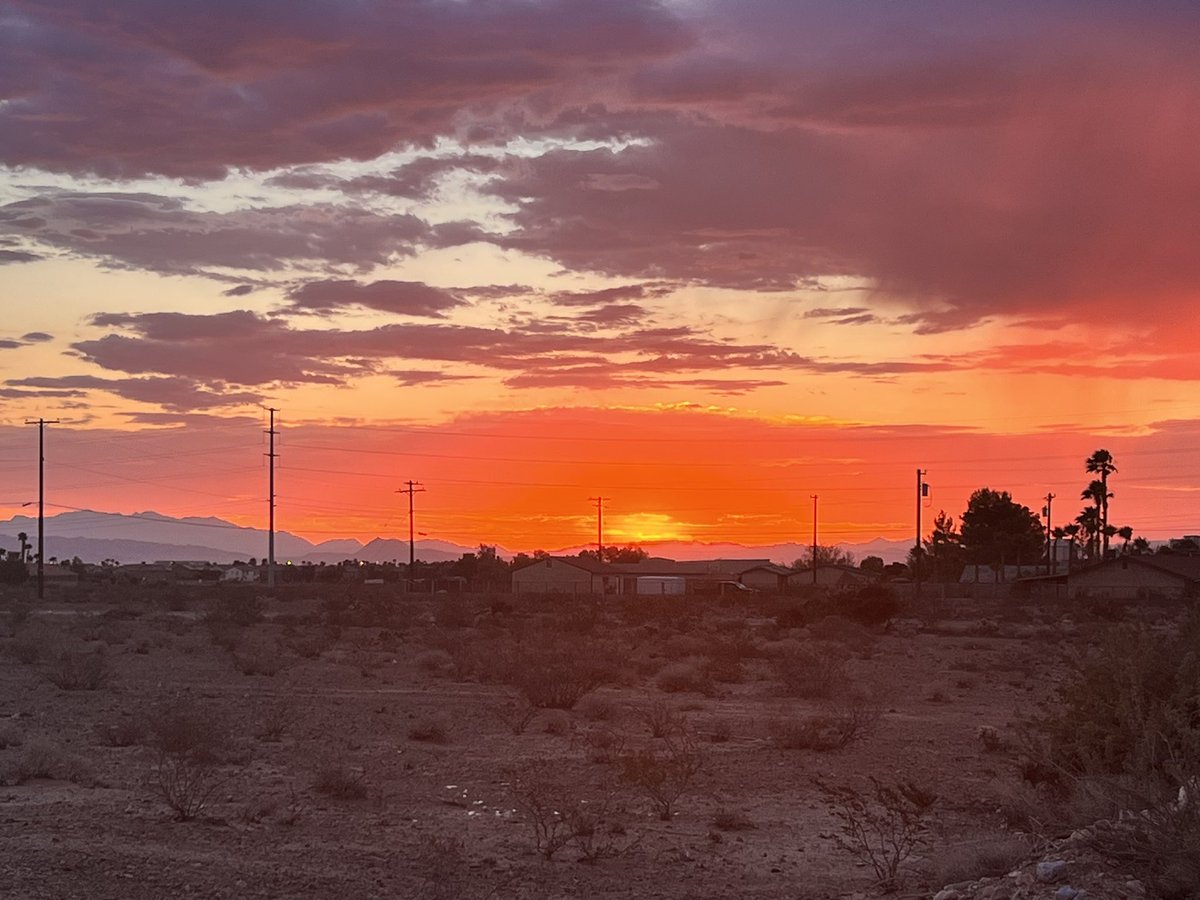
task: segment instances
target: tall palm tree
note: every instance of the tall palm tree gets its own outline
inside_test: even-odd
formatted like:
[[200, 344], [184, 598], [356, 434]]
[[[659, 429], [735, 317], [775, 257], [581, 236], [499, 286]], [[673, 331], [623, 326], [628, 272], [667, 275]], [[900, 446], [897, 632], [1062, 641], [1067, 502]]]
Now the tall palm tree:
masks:
[[1107, 482], [1109, 475], [1118, 471], [1111, 453], [1105, 449], [1098, 449], [1085, 461], [1086, 471], [1100, 476], [1102, 501], [1100, 505], [1100, 521], [1103, 544], [1103, 555], [1107, 557], [1108, 545], [1108, 535], [1106, 531], [1108, 524], [1108, 501], [1112, 496], [1107, 489]]
[[1116, 530], [1116, 535], [1122, 538], [1123, 542], [1121, 549], [1121, 554], [1126, 555], [1129, 551], [1129, 547], [1130, 543], [1133, 539], [1133, 528], [1130, 526], [1124, 526]]
[[20, 555], [22, 563], [27, 562], [27, 553], [31, 546], [28, 541], [28, 535], [24, 531], [17, 534], [20, 545]]
[[1094, 558], [1099, 545], [1099, 540], [1101, 527], [1098, 507], [1090, 506], [1084, 508], [1075, 520], [1086, 540], [1088, 558]]
[[1081, 492], [1080, 499], [1093, 502], [1095, 517], [1095, 527], [1091, 527], [1090, 523], [1083, 523], [1089, 532], [1088, 555], [1093, 558], [1100, 549], [1100, 540], [1103, 527], [1103, 509], [1106, 491], [1103, 482], [1099, 480], [1094, 480]]

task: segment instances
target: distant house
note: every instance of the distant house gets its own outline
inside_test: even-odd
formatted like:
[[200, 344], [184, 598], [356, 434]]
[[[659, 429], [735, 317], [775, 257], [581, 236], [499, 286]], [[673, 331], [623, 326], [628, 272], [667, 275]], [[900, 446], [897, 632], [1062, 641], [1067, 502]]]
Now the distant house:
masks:
[[792, 570], [784, 566], [771, 563], [767, 563], [754, 566], [741, 572], [738, 580], [745, 585], [756, 590], [775, 592], [784, 590], [787, 586]]
[[1169, 554], [1157, 554], [1148, 556], [1119, 556], [1070, 573], [1067, 578], [1068, 592], [1071, 597], [1087, 597], [1121, 599], [1188, 598], [1200, 598], [1200, 557]]
[[[531, 563], [512, 572], [513, 593], [613, 594], [628, 595], [647, 593], [646, 586], [655, 579], [683, 580], [685, 593], [722, 593], [722, 583], [734, 582], [775, 591], [784, 568], [774, 566], [766, 559], [727, 559], [680, 561], [658, 558], [652, 558], [633, 563], [603, 563], [588, 557], [548, 557]], [[673, 589], [659, 593], [679, 593]]]
[[790, 571], [787, 577], [787, 585], [791, 588], [801, 588], [815, 584], [822, 587], [854, 587], [863, 585], [876, 580], [871, 573], [852, 566], [840, 565], [821, 565], [816, 567], [815, 582], [813, 568], [804, 568]]

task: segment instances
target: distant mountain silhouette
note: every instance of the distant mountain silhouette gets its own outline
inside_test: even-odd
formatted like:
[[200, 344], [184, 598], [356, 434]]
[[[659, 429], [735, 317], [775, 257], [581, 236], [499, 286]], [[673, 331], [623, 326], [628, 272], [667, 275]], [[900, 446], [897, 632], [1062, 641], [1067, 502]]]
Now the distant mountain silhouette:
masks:
[[[46, 518], [45, 557], [71, 560], [75, 556], [90, 563], [112, 558], [124, 564], [165, 560], [201, 560], [220, 563], [266, 557], [268, 538], [266, 530], [239, 526], [215, 517], [174, 518], [151, 511], [126, 515], [91, 511], [70, 511]], [[349, 558], [373, 562], [407, 561], [409, 553], [407, 540], [377, 537], [365, 544], [351, 538], [326, 540], [316, 544], [285, 531], [276, 532], [276, 559], [280, 562], [336, 563]], [[681, 560], [721, 558], [765, 558], [788, 565], [804, 555], [809, 546], [801, 542], [760, 545], [690, 542], [645, 542], [639, 545], [655, 556]], [[840, 548], [854, 553], [857, 562], [869, 555], [880, 556], [886, 562], [903, 561], [913, 542], [878, 539], [862, 544], [838, 544]], [[424, 562], [455, 560], [479, 549], [438, 540], [422, 540], [415, 542], [416, 558]], [[20, 545], [16, 535], [24, 531], [33, 543], [37, 530], [36, 517], [18, 516], [0, 523], [0, 549], [16, 551]], [[591, 544], [551, 551], [556, 555], [574, 555]], [[498, 548], [500, 556], [511, 559], [512, 552]]]

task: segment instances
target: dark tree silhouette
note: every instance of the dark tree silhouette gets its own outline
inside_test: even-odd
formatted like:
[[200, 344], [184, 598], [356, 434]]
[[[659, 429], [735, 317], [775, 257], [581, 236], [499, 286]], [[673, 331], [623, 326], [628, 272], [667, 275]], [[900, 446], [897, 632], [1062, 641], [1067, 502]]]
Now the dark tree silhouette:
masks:
[[1102, 448], [1097, 450], [1085, 461], [1086, 471], [1093, 474], [1098, 474], [1102, 487], [1100, 493], [1101, 497], [1100, 510], [1100, 529], [1102, 540], [1102, 556], [1107, 556], [1109, 536], [1107, 531], [1108, 525], [1108, 501], [1113, 495], [1108, 492], [1107, 483], [1109, 475], [1114, 474], [1118, 471], [1113, 457], [1108, 450]]
[[985, 487], [975, 491], [970, 497], [967, 509], [961, 517], [961, 540], [968, 562], [989, 565], [999, 570], [1008, 562], [1035, 561], [1041, 557], [1044, 539], [1040, 518], [1027, 507], [1015, 502], [1007, 491], [993, 491]]

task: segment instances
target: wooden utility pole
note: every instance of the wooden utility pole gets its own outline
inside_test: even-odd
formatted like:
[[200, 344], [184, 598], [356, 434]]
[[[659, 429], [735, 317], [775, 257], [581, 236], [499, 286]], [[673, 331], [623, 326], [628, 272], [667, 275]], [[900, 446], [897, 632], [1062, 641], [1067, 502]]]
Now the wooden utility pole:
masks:
[[817, 515], [817, 509], [818, 495], [814, 494], [811, 498], [813, 502], [813, 528], [812, 551], [812, 582], [815, 586], [818, 580], [817, 571], [818, 560], [817, 559], [818, 549], [817, 526], [818, 522]]
[[1056, 495], [1049, 491], [1045, 498], [1046, 502], [1043, 512], [1046, 522], [1046, 543], [1047, 565], [1047, 574], [1050, 575], [1054, 574], [1056, 560], [1054, 560], [1051, 549], [1052, 525], [1051, 520], [1052, 506], [1052, 502]]
[[39, 473], [37, 556], [37, 596], [39, 600], [44, 598], [44, 465], [45, 461], [44, 452], [44, 429], [46, 424], [58, 424], [60, 420], [47, 420], [40, 418], [36, 420], [26, 420], [26, 424], [37, 424], [39, 436], [38, 443]]
[[414, 494], [418, 492], [424, 492], [425, 488], [420, 483], [410, 480], [405, 483], [406, 487], [397, 490], [397, 493], [407, 494], [409, 507], [409, 545], [408, 588], [411, 592], [415, 565], [415, 541], [414, 518]]
[[596, 503], [597, 515], [597, 547], [598, 561], [603, 563], [602, 513], [603, 509], [603, 503], [611, 499], [600, 496], [589, 498], [589, 500]]
[[914, 582], [914, 599], [919, 598], [921, 585], [921, 563], [922, 545], [921, 541], [922, 529], [922, 507], [924, 497], [928, 496], [928, 484], [922, 479], [927, 472], [919, 468], [916, 471], [916, 539], [915, 543], [913, 572]]
[[268, 588], [274, 588], [275, 584], [275, 462], [277, 455], [275, 451], [275, 439], [277, 432], [274, 426], [274, 416], [278, 410], [274, 408], [268, 408], [269, 416], [269, 428], [266, 433], [269, 437], [269, 450], [267, 455], [269, 462], [269, 525], [268, 548], [267, 583]]

